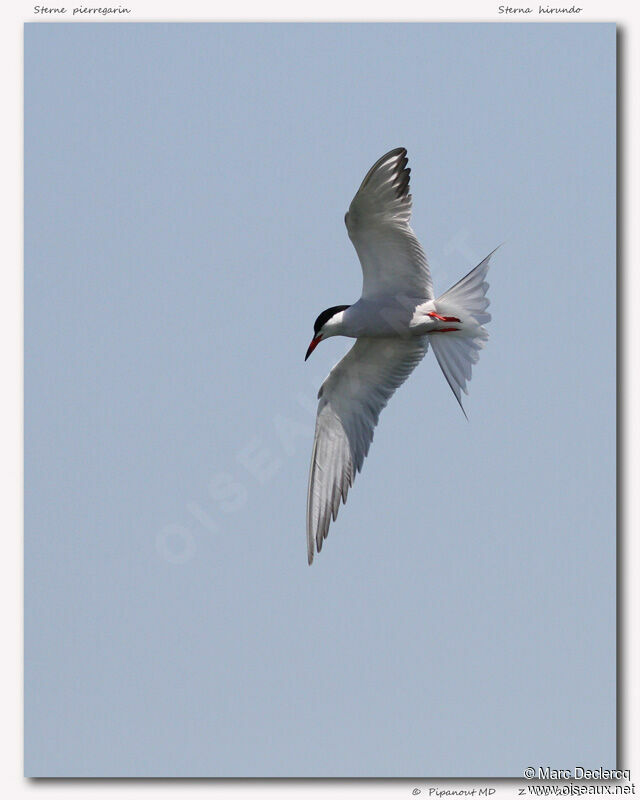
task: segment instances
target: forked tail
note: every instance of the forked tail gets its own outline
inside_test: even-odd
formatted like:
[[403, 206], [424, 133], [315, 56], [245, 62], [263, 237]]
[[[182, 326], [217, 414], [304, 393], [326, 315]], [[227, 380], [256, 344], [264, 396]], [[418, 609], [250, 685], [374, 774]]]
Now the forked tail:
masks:
[[460, 327], [454, 331], [450, 329], [443, 333], [435, 332], [429, 335], [430, 342], [439, 365], [463, 412], [467, 416], [461, 401], [461, 390], [467, 394], [467, 381], [471, 380], [472, 366], [479, 360], [479, 352], [488, 338], [488, 331], [483, 327], [492, 317], [486, 310], [489, 305], [487, 294], [489, 286], [486, 280], [490, 259], [498, 248], [495, 249], [482, 262], [434, 302], [439, 313], [459, 318], [461, 322]]

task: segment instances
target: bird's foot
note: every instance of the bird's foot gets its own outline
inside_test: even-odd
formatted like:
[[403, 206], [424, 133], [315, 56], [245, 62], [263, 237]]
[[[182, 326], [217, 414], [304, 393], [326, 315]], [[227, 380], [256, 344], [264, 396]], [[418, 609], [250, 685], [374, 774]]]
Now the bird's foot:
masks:
[[[443, 316], [435, 312], [428, 312], [427, 315], [435, 319], [445, 322], [458, 322], [462, 321], [458, 318], [453, 316]], [[456, 329], [447, 329], [450, 330], [458, 330]]]
[[437, 333], [452, 332], [460, 330], [459, 328], [452, 327], [448, 327], [446, 328], [436, 329], [432, 331], [429, 332], [431, 333]]

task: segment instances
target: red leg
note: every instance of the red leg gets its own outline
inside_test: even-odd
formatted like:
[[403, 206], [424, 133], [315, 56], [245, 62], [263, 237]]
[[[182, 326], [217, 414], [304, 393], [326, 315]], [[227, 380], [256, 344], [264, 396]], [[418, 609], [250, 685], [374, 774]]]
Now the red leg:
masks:
[[[459, 318], [452, 316], [443, 316], [435, 312], [428, 312], [427, 316], [446, 322], [460, 322]], [[455, 328], [451, 330], [456, 330]]]
[[461, 330], [458, 328], [453, 327], [449, 327], [447, 328], [443, 328], [430, 331], [430, 333], [438, 333], [451, 332]]

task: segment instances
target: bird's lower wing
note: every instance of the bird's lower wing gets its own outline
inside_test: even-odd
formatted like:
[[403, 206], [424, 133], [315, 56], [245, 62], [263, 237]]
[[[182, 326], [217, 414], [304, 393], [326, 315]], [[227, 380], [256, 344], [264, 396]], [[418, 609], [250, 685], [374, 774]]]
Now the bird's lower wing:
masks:
[[428, 347], [428, 340], [426, 336], [409, 339], [391, 338], [359, 338], [349, 352], [331, 371], [319, 391], [319, 402], [309, 480], [307, 507], [307, 527], [308, 561], [312, 563], [315, 551], [321, 551], [323, 541], [327, 536], [331, 518], [336, 519], [341, 500], [346, 501], [348, 491], [368, 452], [380, 413], [394, 392], [408, 377], [424, 356]]

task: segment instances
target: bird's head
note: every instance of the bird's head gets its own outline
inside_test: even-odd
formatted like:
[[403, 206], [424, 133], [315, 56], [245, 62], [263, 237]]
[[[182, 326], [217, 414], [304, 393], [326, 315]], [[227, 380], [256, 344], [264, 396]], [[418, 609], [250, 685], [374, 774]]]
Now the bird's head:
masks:
[[314, 326], [314, 335], [307, 351], [305, 358], [305, 362], [321, 340], [340, 333], [343, 313], [350, 305], [339, 305], [327, 309], [320, 314], [315, 321]]

